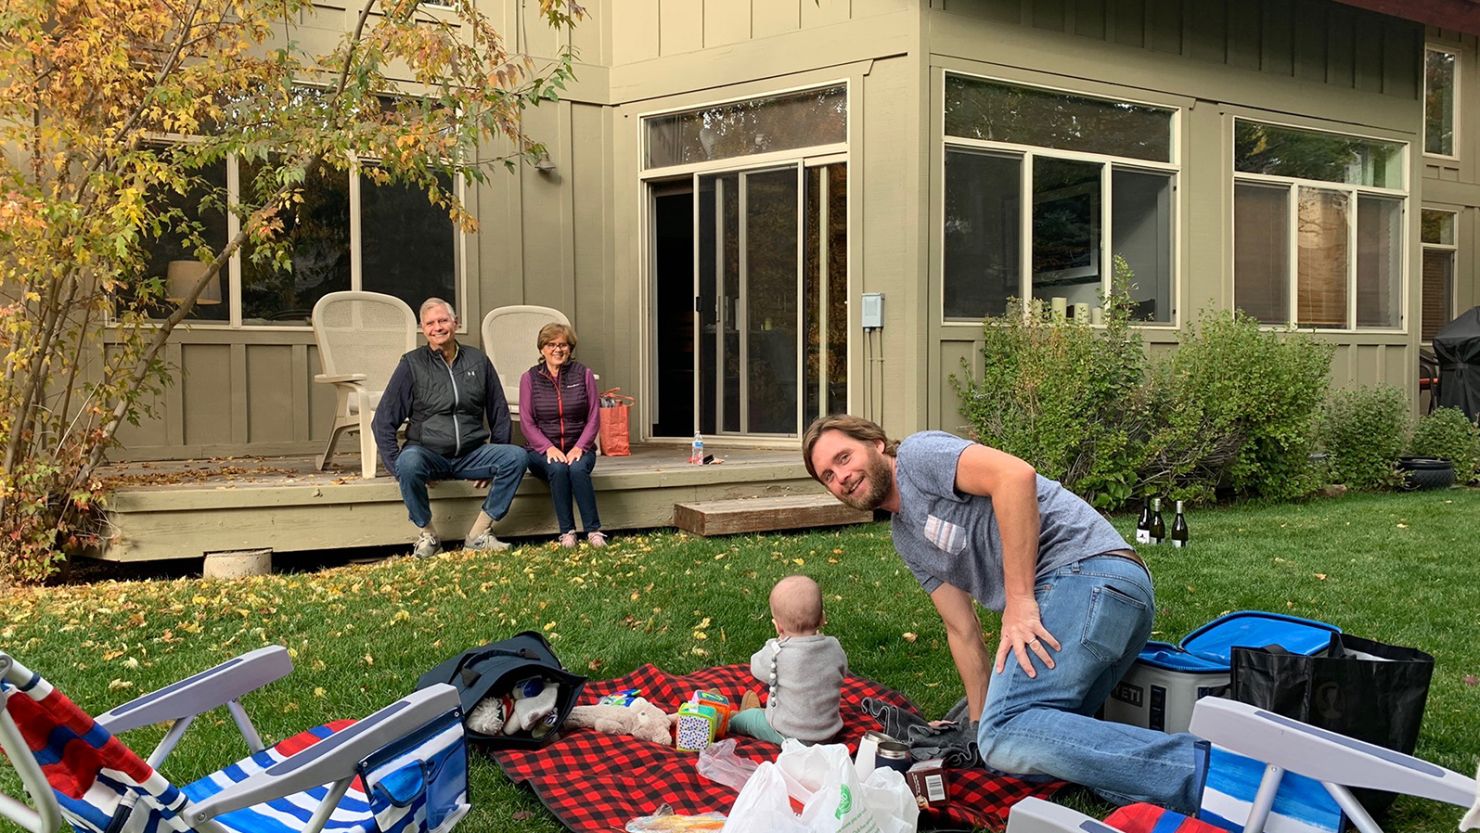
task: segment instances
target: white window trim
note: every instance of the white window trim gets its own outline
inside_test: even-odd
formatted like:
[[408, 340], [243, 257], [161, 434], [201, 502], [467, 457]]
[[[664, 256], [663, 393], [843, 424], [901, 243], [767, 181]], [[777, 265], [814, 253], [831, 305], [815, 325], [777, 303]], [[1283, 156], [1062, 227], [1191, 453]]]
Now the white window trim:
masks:
[[[1452, 232], [1455, 243], [1438, 243], [1422, 242], [1420, 233], [1420, 246], [1421, 252], [1434, 251], [1447, 252], [1455, 256], [1450, 262], [1449, 287], [1449, 308], [1446, 313], [1451, 321], [1458, 315], [1457, 304], [1458, 296], [1456, 284], [1458, 275], [1458, 240], [1460, 211], [1456, 209], [1431, 207], [1421, 207], [1420, 218], [1424, 212], [1449, 214], [1454, 224]], [[1422, 308], [1420, 308], [1420, 333], [1422, 330]], [[1431, 340], [1425, 341], [1421, 339], [1420, 344], [1432, 344]]]
[[[855, 76], [842, 75], [771, 89], [758, 89], [750, 93], [635, 112], [636, 140], [631, 157], [639, 186], [637, 223], [640, 272], [644, 288], [639, 303], [639, 367], [651, 390], [658, 392], [655, 319], [655, 252], [653, 248], [653, 191], [650, 182], [667, 180], [696, 182], [697, 176], [794, 164], [804, 173], [808, 167], [838, 163], [847, 164], [846, 207], [848, 250], [846, 281], [848, 346], [846, 350], [847, 405], [851, 412], [863, 393], [855, 382], [857, 318], [856, 306], [850, 302], [856, 291], [855, 275], [856, 265], [853, 217], [855, 196], [861, 189], [861, 172], [852, 164], [850, 153], [858, 119], [860, 99], [855, 99]], [[844, 143], [828, 143], [766, 153], [660, 167], [646, 167], [649, 118], [710, 109], [719, 106], [843, 86], [846, 112]], [[798, 437], [762, 435], [728, 435], [756, 447], [794, 448]], [[677, 445], [691, 442], [684, 437], [653, 437], [644, 429], [643, 441]], [[651, 425], [656, 397], [648, 397], [641, 405], [642, 424]], [[799, 188], [799, 204], [806, 191]]]
[[[1398, 168], [1403, 172], [1405, 187], [1401, 189], [1358, 185], [1321, 180], [1232, 171], [1232, 186], [1242, 181], [1266, 185], [1288, 185], [1287, 239], [1289, 246], [1287, 269], [1289, 281], [1285, 323], [1276, 324], [1260, 323], [1261, 328], [1269, 330], [1292, 330], [1321, 334], [1405, 334], [1408, 328], [1407, 302], [1410, 296], [1410, 257], [1400, 257], [1398, 324], [1397, 328], [1356, 326], [1358, 240], [1357, 233], [1357, 200], [1362, 195], [1401, 199], [1403, 213], [1402, 234], [1398, 247], [1406, 254], [1409, 250], [1411, 196], [1406, 187], [1410, 176], [1408, 156], [1411, 149], [1408, 142], [1238, 115], [1228, 118], [1227, 146], [1232, 154], [1238, 121], [1382, 142], [1398, 145], [1403, 156]], [[1297, 232], [1298, 226], [1298, 191], [1300, 187], [1347, 193], [1351, 206], [1348, 226], [1347, 303], [1347, 327], [1301, 327], [1296, 322], [1299, 284]], [[1237, 276], [1235, 267], [1237, 254], [1235, 214], [1236, 187], [1229, 187], [1228, 208], [1231, 299], [1237, 299]], [[1231, 171], [1235, 162], [1230, 155], [1228, 166]]]
[[[1172, 179], [1170, 279], [1172, 313], [1168, 321], [1134, 321], [1132, 326], [1155, 330], [1179, 330], [1182, 309], [1180, 304], [1182, 235], [1181, 140], [1183, 110], [1180, 106], [1125, 97], [1116, 97], [941, 67], [938, 71], [939, 93], [935, 103], [942, 148], [937, 174], [941, 183], [937, 236], [941, 290], [938, 294], [937, 319], [944, 327], [981, 323], [977, 319], [945, 317], [945, 166], [947, 153], [953, 149], [983, 150], [1017, 157], [1021, 162], [1019, 187], [1025, 195], [1032, 192], [1032, 162], [1039, 157], [1101, 164], [1101, 195], [1100, 239], [1101, 291], [1108, 295], [1112, 288], [1114, 255], [1111, 213], [1113, 194], [1110, 179], [1115, 168], [1171, 173]], [[1169, 162], [986, 140], [949, 135], [945, 131], [945, 83], [947, 75], [1107, 102], [1134, 104], [1168, 111], [1170, 137]], [[1019, 234], [1021, 249], [1018, 286], [1020, 299], [1032, 299], [1032, 213], [1027, 199], [1020, 205]], [[1024, 315], [1030, 307], [1024, 303]]]
[[[243, 251], [240, 247], [229, 260], [223, 273], [228, 279], [224, 299], [230, 304], [228, 321], [206, 321], [187, 319], [179, 325], [193, 329], [302, 332], [312, 330], [312, 323], [244, 324], [242, 313], [242, 263]], [[350, 290], [362, 290], [362, 253], [360, 247], [362, 228], [359, 169], [362, 163], [352, 157], [349, 168], [343, 172], [348, 178], [350, 261]], [[234, 209], [238, 204], [242, 186], [238, 155], [233, 153], [225, 157], [228, 208], [227, 215], [227, 240], [232, 240], [240, 230], [240, 219]], [[468, 234], [454, 224], [454, 306], [464, 311], [467, 295], [467, 264]], [[459, 200], [466, 203], [466, 184], [461, 177], [453, 175], [453, 187]], [[465, 312], [460, 314], [458, 333], [465, 335], [471, 331]], [[106, 325], [117, 328], [118, 323], [110, 311]], [[190, 141], [189, 137], [171, 137], [164, 137], [170, 141]], [[373, 162], [374, 158], [366, 157], [365, 162]]]
[[[1455, 162], [1460, 160], [1462, 117], [1461, 109], [1462, 61], [1462, 54], [1457, 48], [1434, 44], [1426, 44], [1424, 54], [1424, 82], [1422, 92], [1424, 107], [1421, 132], [1423, 153], [1426, 158]], [[1428, 128], [1427, 107], [1427, 61], [1429, 52], [1440, 52], [1452, 56], [1454, 60], [1453, 87], [1451, 99], [1453, 111], [1451, 141], [1455, 152], [1450, 155], [1428, 152], [1427, 147], [1427, 132]]]

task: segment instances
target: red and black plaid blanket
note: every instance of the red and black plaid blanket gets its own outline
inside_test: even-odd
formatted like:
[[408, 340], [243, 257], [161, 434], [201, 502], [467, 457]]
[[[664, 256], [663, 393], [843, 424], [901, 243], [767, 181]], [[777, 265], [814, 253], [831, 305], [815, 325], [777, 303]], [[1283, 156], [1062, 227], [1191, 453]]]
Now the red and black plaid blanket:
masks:
[[[624, 830], [628, 820], [650, 814], [665, 803], [680, 815], [729, 810], [738, 793], [698, 775], [695, 755], [629, 737], [576, 728], [540, 750], [503, 750], [491, 754], [513, 782], [524, 782], [561, 822], [575, 832], [606, 833]], [[1063, 783], [1034, 784], [977, 770], [949, 770], [947, 813], [922, 816], [922, 824], [1003, 828], [1010, 805], [1028, 796], [1046, 797], [1059, 790]], [[747, 666], [739, 664], [706, 669], [678, 678], [648, 664], [622, 678], [588, 683], [580, 700], [583, 705], [624, 689], [638, 688], [648, 700], [671, 713], [696, 690], [716, 690], [737, 703], [745, 690], [756, 686]], [[864, 732], [879, 727], [859, 706], [866, 697], [915, 710], [906, 697], [871, 680], [849, 676], [842, 685], [843, 738], [852, 752]], [[737, 737], [736, 753], [759, 762], [776, 758], [778, 746], [746, 737]]]

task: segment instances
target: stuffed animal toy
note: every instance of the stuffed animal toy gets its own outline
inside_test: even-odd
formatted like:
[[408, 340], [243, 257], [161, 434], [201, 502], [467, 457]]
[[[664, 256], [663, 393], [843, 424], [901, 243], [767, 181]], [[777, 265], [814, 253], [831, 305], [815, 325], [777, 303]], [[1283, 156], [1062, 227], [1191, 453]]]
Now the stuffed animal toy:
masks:
[[579, 706], [572, 709], [565, 723], [568, 727], [592, 728], [598, 732], [629, 735], [665, 746], [673, 746], [669, 717], [661, 709], [642, 698], [636, 698], [631, 706], [606, 705]]
[[489, 696], [480, 701], [469, 714], [466, 721], [468, 728], [486, 735], [511, 735], [524, 732], [535, 738], [541, 737], [551, 729], [551, 720], [556, 712], [559, 686], [536, 677], [520, 681], [506, 694]]

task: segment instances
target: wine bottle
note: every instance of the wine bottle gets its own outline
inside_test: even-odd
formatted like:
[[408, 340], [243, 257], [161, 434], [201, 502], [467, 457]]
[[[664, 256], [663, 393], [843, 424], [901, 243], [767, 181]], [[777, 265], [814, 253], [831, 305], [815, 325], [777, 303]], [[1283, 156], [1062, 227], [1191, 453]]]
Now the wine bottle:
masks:
[[1166, 536], [1166, 529], [1163, 517], [1161, 513], [1161, 498], [1153, 498], [1152, 503], [1152, 516], [1151, 523], [1149, 528], [1151, 543], [1157, 545], [1162, 544]]
[[1181, 548], [1187, 545], [1189, 538], [1189, 531], [1184, 514], [1183, 501], [1178, 500], [1176, 504], [1176, 512], [1170, 536], [1174, 547]]
[[1137, 544], [1146, 544], [1150, 543], [1151, 508], [1151, 499], [1148, 497], [1143, 499], [1142, 507], [1136, 525], [1135, 539]]

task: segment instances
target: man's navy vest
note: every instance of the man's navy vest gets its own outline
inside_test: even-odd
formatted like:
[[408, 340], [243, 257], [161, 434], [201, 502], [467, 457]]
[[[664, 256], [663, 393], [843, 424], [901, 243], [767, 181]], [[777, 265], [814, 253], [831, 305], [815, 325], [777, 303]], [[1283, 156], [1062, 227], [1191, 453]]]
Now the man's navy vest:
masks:
[[458, 457], [489, 441], [489, 430], [485, 424], [487, 393], [485, 381], [485, 364], [489, 361], [482, 351], [458, 344], [458, 350], [450, 368], [438, 354], [426, 346], [413, 350], [402, 356], [412, 371], [412, 406], [407, 428], [407, 440], [446, 457]]

